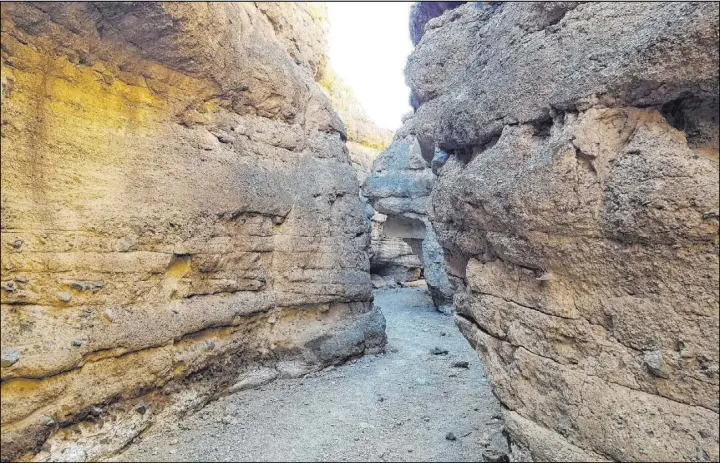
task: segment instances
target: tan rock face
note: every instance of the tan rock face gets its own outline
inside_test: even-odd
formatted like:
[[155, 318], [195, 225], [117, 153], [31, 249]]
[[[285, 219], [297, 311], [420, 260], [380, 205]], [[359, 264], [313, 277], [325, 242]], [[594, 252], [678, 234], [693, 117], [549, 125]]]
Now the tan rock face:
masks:
[[[367, 115], [351, 89], [347, 87], [328, 64], [319, 83], [321, 88], [342, 120], [346, 131], [348, 154], [359, 183], [363, 184], [368, 176], [374, 161], [389, 144], [392, 138], [392, 132], [376, 125]], [[361, 192], [361, 197], [365, 205], [367, 224], [371, 231], [370, 261], [374, 287], [383, 287], [388, 283], [406, 282], [420, 278], [421, 266], [419, 259], [413, 252], [411, 247], [398, 238], [386, 237], [383, 233], [384, 216], [375, 212]]]
[[[343, 125], [315, 81], [324, 66], [322, 12], [312, 5], [171, 3], [25, 4], [2, 4], [2, 460], [36, 449], [59, 427], [70, 425], [96, 409], [129, 409], [137, 431], [168, 401], [154, 389], [193, 391], [192, 407], [239, 381], [251, 365], [263, 364], [281, 375], [295, 375], [383, 346], [385, 321], [372, 309], [368, 253], [369, 235], [355, 175], [348, 158]], [[87, 444], [83, 456], [96, 458], [113, 448]], [[144, 395], [150, 412], [134, 413], [131, 399]], [[109, 428], [94, 420], [93, 429], [101, 436]], [[52, 446], [43, 450], [46, 458], [57, 458]]]
[[429, 214], [444, 250], [447, 270], [466, 286], [455, 297], [456, 322], [484, 360], [495, 392], [505, 407], [507, 425], [517, 458], [530, 457], [539, 460], [685, 460], [708, 461], [718, 460], [718, 318], [718, 11], [715, 5], [666, 3], [640, 4], [511, 3], [493, 7], [466, 4], [426, 23], [424, 35], [409, 61], [407, 73], [419, 106], [414, 122], [425, 158], [428, 145], [448, 150], [450, 156], [434, 185]]

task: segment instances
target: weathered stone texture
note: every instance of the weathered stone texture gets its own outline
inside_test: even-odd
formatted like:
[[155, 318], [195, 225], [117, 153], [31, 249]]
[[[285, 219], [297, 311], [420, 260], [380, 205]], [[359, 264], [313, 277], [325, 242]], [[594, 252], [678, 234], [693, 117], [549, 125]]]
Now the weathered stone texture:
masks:
[[[335, 73], [330, 66], [327, 66], [320, 82], [320, 86], [343, 122], [346, 131], [348, 155], [358, 181], [362, 185], [370, 172], [373, 162], [389, 144], [392, 138], [392, 132], [379, 127], [369, 119], [351, 89], [343, 84], [342, 80]], [[373, 287], [378, 288], [403, 282], [416, 280], [420, 277], [421, 265], [418, 258], [414, 256], [411, 247], [398, 238], [386, 238], [382, 232], [382, 223], [385, 219], [383, 215], [375, 212], [360, 191], [361, 199], [365, 205], [367, 226], [371, 235], [370, 259]]]
[[[130, 440], [163, 406], [163, 395], [151, 392], [159, 387], [192, 395], [192, 407], [238, 381], [250, 365], [264, 364], [280, 375], [297, 375], [383, 345], [385, 321], [372, 308], [368, 253], [369, 235], [356, 177], [348, 158], [343, 124], [316, 83], [325, 65], [322, 13], [312, 4], [188, 3], [3, 3], [2, 12], [2, 460], [37, 449], [54, 431], [89, 416], [88, 410], [128, 409], [135, 427], [127, 435], [95, 418], [82, 439], [98, 438], [79, 450], [85, 458], [98, 458], [121, 438]], [[129, 401], [142, 395], [150, 410], [140, 416]], [[58, 458], [54, 441], [43, 450], [42, 458]]]
[[413, 45], [417, 45], [423, 35], [425, 26], [429, 20], [439, 16], [446, 10], [458, 7], [467, 2], [416, 2], [411, 6], [409, 23], [410, 37]]
[[[404, 247], [414, 253], [423, 269], [423, 275], [436, 307], [441, 308], [450, 305], [452, 298], [452, 289], [443, 267], [444, 260], [442, 249], [435, 238], [435, 234], [427, 218], [427, 205], [434, 181], [434, 176], [422, 155], [420, 144], [415, 135], [412, 117], [406, 117], [402, 128], [396, 132], [393, 142], [373, 163], [372, 170], [362, 187], [362, 192], [370, 201], [373, 206], [383, 218], [382, 222], [379, 226], [383, 240], [380, 245], [393, 243], [397, 247]], [[386, 259], [376, 265], [393, 266], [407, 266], [404, 262]], [[371, 264], [375, 265], [376, 256], [390, 253], [375, 252], [371, 257]]]
[[540, 460], [718, 460], [718, 324], [718, 5], [695, 3], [507, 3], [492, 9], [466, 4], [427, 22], [423, 37], [408, 62], [407, 77], [419, 105], [413, 123], [424, 159], [429, 160], [436, 147], [451, 153], [434, 184], [429, 211], [451, 277], [465, 288], [455, 295], [456, 322], [484, 360], [494, 389], [504, 406], [508, 430], [518, 459], [524, 455]]

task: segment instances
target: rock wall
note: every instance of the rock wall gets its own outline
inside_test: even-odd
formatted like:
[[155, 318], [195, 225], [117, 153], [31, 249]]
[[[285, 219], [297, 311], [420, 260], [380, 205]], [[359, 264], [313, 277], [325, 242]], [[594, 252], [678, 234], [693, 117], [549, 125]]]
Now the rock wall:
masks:
[[[397, 131], [392, 143], [373, 163], [372, 170], [362, 187], [362, 192], [370, 201], [376, 211], [381, 215], [382, 225], [382, 243], [387, 247], [394, 245], [398, 250], [395, 254], [403, 256], [404, 260], [388, 259], [377, 264], [384, 266], [386, 275], [378, 271], [381, 276], [390, 276], [409, 273], [403, 269], [418, 270], [418, 278], [420, 268], [436, 307], [442, 309], [451, 303], [453, 291], [443, 267], [444, 259], [442, 249], [437, 242], [434, 231], [427, 218], [427, 205], [434, 180], [434, 176], [422, 155], [421, 148], [415, 133], [413, 116], [407, 116], [403, 122], [403, 127]], [[411, 279], [401, 279], [394, 277], [396, 281], [404, 282]], [[414, 259], [406, 257], [409, 253]]]
[[424, 159], [430, 160], [436, 147], [450, 154], [433, 187], [429, 215], [444, 251], [447, 270], [463, 287], [455, 296], [456, 323], [484, 360], [494, 390], [502, 404], [515, 459], [555, 460], [718, 461], [718, 312], [718, 7], [708, 3], [562, 3], [466, 4], [429, 21], [405, 71], [418, 107], [413, 123]]
[[39, 453], [35, 459], [97, 459], [125, 444], [158, 417], [198, 406], [220, 392], [248, 387], [277, 377], [298, 375], [383, 346], [385, 320], [371, 306], [368, 248], [370, 238], [354, 170], [347, 155], [345, 127], [316, 83], [325, 70], [323, 11], [313, 4], [193, 3], [2, 3], [2, 461]]
[[423, 35], [425, 26], [429, 20], [439, 16], [446, 10], [455, 8], [467, 2], [416, 2], [411, 5], [409, 27], [410, 25], [410, 37], [413, 45], [417, 45]]

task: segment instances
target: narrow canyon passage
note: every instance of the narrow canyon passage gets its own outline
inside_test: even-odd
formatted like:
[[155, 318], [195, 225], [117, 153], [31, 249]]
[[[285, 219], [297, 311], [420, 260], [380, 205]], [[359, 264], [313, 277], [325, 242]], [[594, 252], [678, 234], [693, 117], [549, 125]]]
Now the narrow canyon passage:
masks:
[[108, 2], [2, 2], [0, 21], [0, 461], [720, 461], [720, 7], [707, 2]]
[[[477, 461], [480, 455], [506, 451], [499, 406], [491, 391], [477, 357], [453, 324], [452, 317], [438, 313], [424, 289], [404, 289], [376, 291], [375, 300], [387, 319], [388, 344], [385, 354], [364, 356], [343, 365], [296, 379], [278, 380], [256, 389], [243, 391], [221, 398], [182, 420], [155, 425], [111, 461]], [[468, 369], [456, 365], [467, 361]], [[448, 354], [438, 354], [436, 348]]]

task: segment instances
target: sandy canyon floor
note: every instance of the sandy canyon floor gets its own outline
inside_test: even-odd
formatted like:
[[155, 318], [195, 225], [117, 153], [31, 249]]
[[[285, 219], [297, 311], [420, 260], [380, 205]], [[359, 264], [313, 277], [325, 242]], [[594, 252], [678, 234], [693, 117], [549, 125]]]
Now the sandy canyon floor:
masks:
[[243, 391], [221, 398], [196, 413], [177, 422], [155, 425], [111, 461], [476, 461], [483, 455], [506, 451], [499, 405], [491, 391], [476, 355], [454, 325], [451, 317], [435, 311], [429, 296], [421, 289], [407, 288], [375, 292], [375, 299], [387, 319], [388, 345], [384, 354], [367, 356], [296, 379], [278, 380], [256, 389]]

